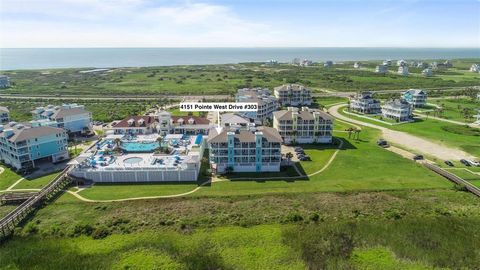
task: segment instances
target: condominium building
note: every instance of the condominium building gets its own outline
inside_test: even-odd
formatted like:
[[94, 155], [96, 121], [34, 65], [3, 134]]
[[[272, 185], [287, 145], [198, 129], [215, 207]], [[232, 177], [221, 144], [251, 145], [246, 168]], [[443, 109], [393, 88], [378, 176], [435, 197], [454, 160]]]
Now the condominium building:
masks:
[[4, 75], [0, 75], [0, 89], [4, 89], [10, 87], [10, 80], [8, 76]]
[[253, 111], [239, 112], [239, 114], [243, 116], [253, 120], [255, 123], [259, 124], [263, 123], [267, 119], [272, 117], [272, 113], [277, 110], [279, 106], [277, 98], [271, 94], [270, 90], [265, 88], [243, 88], [238, 90], [236, 97], [236, 102], [241, 102], [258, 103], [258, 111]]
[[417, 63], [416, 67], [418, 68], [425, 69], [429, 67], [429, 64], [425, 62], [421, 62]]
[[350, 110], [358, 112], [364, 114], [380, 114], [381, 112], [381, 105], [380, 101], [373, 98], [374, 93], [369, 91], [363, 91], [365, 92], [358, 93], [355, 97], [351, 98], [350, 99]]
[[49, 120], [57, 122], [59, 128], [64, 128], [67, 132], [72, 133], [78, 133], [87, 132], [91, 130], [92, 124], [92, 115], [90, 112], [86, 111], [84, 106], [73, 103], [71, 104], [64, 104], [61, 106], [48, 105], [47, 107], [38, 107], [32, 111], [33, 120], [49, 119]]
[[247, 128], [212, 128], [209, 132], [208, 140], [210, 164], [213, 172], [222, 173], [230, 171], [237, 172], [276, 172], [280, 171], [281, 155], [281, 147], [282, 139], [277, 130], [269, 127], [256, 127], [251, 123]]
[[384, 64], [385, 65], [380, 65], [376, 66], [375, 73], [384, 74], [388, 73], [388, 66]]
[[477, 73], [480, 72], [480, 64], [472, 64], [471, 68], [470, 66], [470, 71], [473, 72]]
[[225, 127], [246, 127], [251, 123], [250, 120], [236, 114], [232, 113], [226, 113], [219, 116], [221, 117], [220, 126]]
[[168, 111], [162, 111], [156, 116], [131, 116], [124, 119], [114, 125], [110, 128], [114, 134], [137, 135], [143, 135], [157, 133], [162, 135], [173, 134], [183, 134], [187, 135], [204, 134], [208, 134], [208, 130], [212, 127], [209, 120], [205, 118], [196, 116], [172, 116]]
[[432, 77], [433, 75], [433, 70], [430, 68], [426, 68], [422, 70], [422, 75], [425, 77]]
[[6, 123], [10, 122], [10, 118], [9, 109], [6, 107], [0, 106], [0, 124]]
[[274, 88], [274, 94], [278, 101], [282, 106], [288, 105], [293, 106], [311, 105], [312, 101], [311, 91], [307, 88], [302, 85], [298, 84], [286, 84], [281, 86]]
[[322, 111], [311, 109], [307, 107], [303, 107], [300, 109], [289, 106], [287, 110], [278, 111], [274, 113], [273, 127], [277, 129], [285, 144], [298, 143], [332, 143], [333, 122], [333, 118], [329, 115]]
[[404, 76], [408, 76], [409, 75], [409, 71], [407, 66], [405, 65], [401, 65], [403, 66], [399, 66], [398, 69], [397, 74]]
[[36, 167], [39, 162], [58, 162], [69, 158], [67, 146], [67, 135], [64, 129], [44, 126], [38, 127], [31, 127], [27, 125], [11, 122], [6, 125], [0, 125], [0, 160], [18, 170], [28, 170]]
[[404, 97], [402, 98], [413, 106], [413, 108], [422, 107], [426, 105], [427, 101], [427, 92], [423, 90], [419, 89], [411, 89], [409, 90], [404, 92], [402, 96]]
[[382, 107], [382, 113], [383, 117], [395, 120], [396, 122], [408, 121], [412, 119], [412, 105], [406, 101], [402, 99], [394, 99], [396, 100], [391, 100], [386, 102]]
[[156, 128], [155, 117], [149, 116], [131, 116], [122, 120], [111, 127], [115, 134], [132, 135], [140, 135], [151, 134], [156, 132]]

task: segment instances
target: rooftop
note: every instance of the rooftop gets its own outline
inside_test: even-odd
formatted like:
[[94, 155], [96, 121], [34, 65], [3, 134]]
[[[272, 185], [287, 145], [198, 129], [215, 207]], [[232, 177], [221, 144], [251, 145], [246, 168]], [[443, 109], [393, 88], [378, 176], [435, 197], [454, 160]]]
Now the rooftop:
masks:
[[293, 112], [297, 112], [298, 114], [298, 118], [305, 120], [314, 120], [314, 116], [313, 113], [315, 112], [319, 114], [322, 119], [327, 120], [333, 120], [333, 117], [326, 113], [320, 110], [312, 109], [311, 109], [304, 107], [303, 106], [301, 110], [296, 109], [298, 108], [289, 107], [288, 110], [277, 111], [273, 113], [275, 118], [278, 120], [293, 120]]
[[262, 127], [252, 127], [249, 129], [240, 129], [218, 128], [212, 128], [209, 133], [208, 141], [209, 143], [222, 142], [227, 142], [228, 134], [230, 132], [234, 132], [234, 136], [235, 140], [242, 142], [255, 142], [255, 132], [262, 132], [263, 138], [269, 142], [275, 142], [282, 143], [283, 141], [280, 135], [276, 129], [269, 127], [260, 126]]

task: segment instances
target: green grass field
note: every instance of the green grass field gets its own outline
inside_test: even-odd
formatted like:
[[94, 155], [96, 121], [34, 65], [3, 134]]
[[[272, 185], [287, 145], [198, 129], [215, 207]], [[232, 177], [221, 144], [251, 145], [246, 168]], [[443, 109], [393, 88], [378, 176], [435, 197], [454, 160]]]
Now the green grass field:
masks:
[[6, 189], [16, 182], [17, 181], [22, 178], [22, 176], [17, 174], [11, 170], [3, 166], [1, 167], [4, 168], [3, 174], [2, 172], [0, 175], [0, 190], [2, 190]]
[[95, 185], [80, 192], [79, 194], [88, 199], [102, 200], [121, 199], [137, 197], [163, 196], [168, 195], [173, 195], [188, 192], [198, 187], [198, 184], [190, 184], [119, 184], [115, 185], [99, 184]]
[[13, 94], [76, 95], [137, 95], [160, 94], [185, 95], [224, 94], [233, 94], [239, 88], [254, 86], [267, 87], [272, 88], [281, 84], [298, 82], [310, 87], [315, 90], [327, 89], [335, 91], [355, 91], [369, 89], [402, 89], [414, 86], [418, 88], [434, 88], [478, 85], [480, 75], [468, 72], [462, 65], [467, 65], [479, 59], [466, 59], [453, 61], [461, 68], [454, 68], [448, 71], [440, 71], [430, 78], [425, 78], [419, 75], [422, 70], [416, 69], [411, 69], [411, 75], [407, 77], [396, 75], [394, 71], [386, 75], [380, 75], [373, 72], [375, 67], [380, 62], [376, 61], [365, 62], [364, 69], [355, 70], [350, 62], [343, 65], [337, 65], [333, 68], [325, 68], [320, 64], [305, 68], [282, 64], [274, 66], [265, 66], [259, 63], [252, 63], [220, 65], [156, 67], [132, 68], [118, 68], [104, 74], [81, 74], [79, 69], [28, 70], [16, 71], [5, 71], [5, 75], [10, 76], [14, 86], [4, 92]]
[[53, 180], [58, 174], [59, 173], [54, 173], [40, 177], [31, 179], [27, 177], [14, 187], [16, 189], [40, 189], [42, 188]]
[[433, 119], [418, 119], [415, 122], [392, 126], [383, 124], [375, 121], [346, 114], [340, 108], [339, 112], [350, 118], [386, 127], [395, 130], [402, 131], [421, 137], [425, 138], [437, 143], [455, 147], [480, 158], [480, 129], [470, 128], [465, 126], [448, 123]]
[[[469, 123], [474, 122], [475, 118], [472, 117], [477, 114], [480, 109], [480, 101], [476, 100], [467, 99], [463, 98], [464, 99], [433, 99], [429, 100], [429, 103], [432, 103], [442, 107], [444, 111], [441, 116], [441, 117], [446, 119]], [[467, 111], [467, 115], [472, 116], [468, 118], [465, 118], [465, 108]], [[433, 115], [432, 113], [429, 115]]]

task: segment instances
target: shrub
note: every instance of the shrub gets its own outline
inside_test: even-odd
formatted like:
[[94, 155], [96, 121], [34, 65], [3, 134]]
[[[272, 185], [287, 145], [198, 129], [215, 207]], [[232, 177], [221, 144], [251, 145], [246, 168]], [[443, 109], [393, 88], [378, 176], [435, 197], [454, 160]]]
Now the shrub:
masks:
[[110, 234], [110, 232], [107, 227], [103, 226], [99, 226], [101, 227], [98, 227], [93, 231], [92, 236], [93, 239], [102, 239], [106, 237]]
[[468, 192], [468, 190], [465, 185], [461, 184], [455, 184], [452, 188], [453, 190], [463, 192]]
[[310, 220], [314, 222], [318, 222], [320, 219], [320, 217], [318, 213], [312, 213], [309, 218]]
[[24, 233], [28, 235], [32, 234], [36, 234], [38, 232], [38, 228], [36, 224], [32, 222], [30, 222], [25, 226]]
[[76, 236], [87, 235], [87, 236], [91, 235], [94, 229], [90, 224], [78, 224], [74, 226], [73, 231], [71, 234], [71, 236], [78, 237]]

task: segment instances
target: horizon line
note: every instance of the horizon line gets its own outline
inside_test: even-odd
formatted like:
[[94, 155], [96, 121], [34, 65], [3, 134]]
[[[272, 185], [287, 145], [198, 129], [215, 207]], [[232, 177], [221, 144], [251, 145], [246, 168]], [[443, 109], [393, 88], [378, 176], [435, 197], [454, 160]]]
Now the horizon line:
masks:
[[0, 47], [0, 51], [2, 49], [115, 49], [182, 49], [273, 49], [303, 49], [334, 48], [343, 48], [347, 49], [350, 48], [361, 49], [363, 48], [368, 49], [372, 48], [377, 49], [478, 49], [480, 52], [480, 47], [461, 46], [451, 47], [423, 46], [197, 46], [178, 46], [176, 47], [170, 46], [121, 46], [117, 47], [111, 46], [94, 46], [90, 47]]

